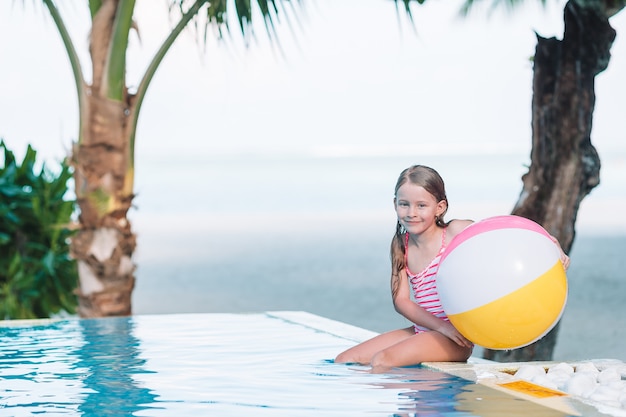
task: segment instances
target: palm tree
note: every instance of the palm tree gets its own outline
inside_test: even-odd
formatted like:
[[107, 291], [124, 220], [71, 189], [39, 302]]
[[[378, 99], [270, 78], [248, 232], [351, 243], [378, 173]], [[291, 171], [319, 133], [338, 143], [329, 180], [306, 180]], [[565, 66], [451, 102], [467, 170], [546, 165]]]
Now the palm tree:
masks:
[[[564, 19], [565, 27], [562, 39], [537, 37], [533, 71], [532, 136], [531, 164], [528, 171], [523, 177], [523, 188], [513, 213], [537, 221], [558, 238], [566, 252], [570, 252], [575, 236], [575, 224], [581, 202], [600, 182], [601, 159], [591, 141], [592, 122], [595, 103], [595, 77], [608, 67], [611, 49], [616, 33], [609, 23], [609, 18], [624, 8], [626, 2], [606, 0], [584, 1], [569, 0], [564, 9]], [[508, 351], [485, 351], [485, 358], [501, 361], [551, 360], [559, 329], [557, 325], [548, 335], [536, 343], [522, 349]]]
[[217, 29], [218, 36], [228, 32], [228, 17], [234, 7], [241, 35], [247, 40], [252, 30], [252, 14], [254, 6], [259, 10], [269, 35], [273, 34], [272, 25], [279, 12], [275, 0], [256, 0], [256, 6], [249, 1], [234, 1], [183, 0], [170, 2], [171, 11], [177, 12], [178, 21], [156, 53], [143, 75], [135, 92], [130, 92], [126, 82], [126, 63], [129, 35], [135, 24], [134, 19], [135, 0], [88, 0], [91, 22], [89, 45], [92, 73], [90, 85], [86, 80], [83, 68], [58, 7], [53, 0], [43, 0], [55, 23], [69, 58], [76, 86], [79, 106], [79, 125], [78, 140], [73, 146], [71, 161], [74, 168], [75, 190], [79, 211], [79, 230], [72, 240], [72, 253], [78, 263], [79, 281], [77, 292], [79, 301], [78, 312], [81, 317], [99, 317], [131, 314], [131, 296], [135, 281], [133, 255], [137, 239], [126, 215], [133, 201], [135, 134], [142, 104], [151, 81], [165, 55], [188, 23], [204, 14], [205, 30], [210, 26]]
[[[626, 0], [569, 0], [564, 7], [564, 33], [562, 39], [537, 37], [533, 71], [532, 138], [531, 163], [527, 173], [522, 177], [523, 187], [512, 213], [536, 221], [558, 239], [566, 252], [570, 251], [574, 240], [576, 219], [581, 202], [600, 181], [600, 158], [591, 141], [592, 120], [595, 103], [594, 77], [607, 68], [610, 60], [610, 49], [617, 34], [608, 22], [610, 18], [621, 11], [626, 5]], [[507, 351], [485, 350], [484, 357], [491, 360], [506, 361], [551, 360], [558, 332], [558, 324], [542, 339], [524, 348]], [[467, 14], [477, 0], [466, 0], [461, 12]], [[499, 2], [511, 6], [519, 5], [522, 0], [508, 0]], [[410, 0], [402, 0], [408, 9]]]

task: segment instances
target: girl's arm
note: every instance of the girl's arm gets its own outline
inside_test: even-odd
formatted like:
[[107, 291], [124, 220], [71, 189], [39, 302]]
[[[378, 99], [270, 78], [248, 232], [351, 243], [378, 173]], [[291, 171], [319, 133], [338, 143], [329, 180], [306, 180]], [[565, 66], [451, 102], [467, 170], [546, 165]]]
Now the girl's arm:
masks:
[[393, 301], [395, 310], [410, 321], [416, 324], [441, 333], [449, 338], [459, 345], [470, 348], [474, 345], [457, 331], [450, 322], [441, 319], [431, 314], [415, 303], [410, 297], [410, 290], [405, 272], [401, 271], [399, 279], [402, 280], [395, 297]]

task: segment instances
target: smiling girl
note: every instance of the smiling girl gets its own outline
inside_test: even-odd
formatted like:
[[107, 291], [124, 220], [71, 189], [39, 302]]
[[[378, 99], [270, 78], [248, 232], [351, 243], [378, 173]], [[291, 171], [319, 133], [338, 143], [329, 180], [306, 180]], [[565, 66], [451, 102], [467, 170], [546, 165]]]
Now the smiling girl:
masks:
[[[474, 221], [468, 220], [443, 221], [448, 205], [443, 178], [433, 169], [419, 164], [406, 169], [400, 174], [395, 188], [394, 205], [397, 216], [396, 231], [391, 244], [391, 288], [393, 304], [397, 312], [412, 322], [413, 326], [384, 333], [342, 352], [335, 358], [335, 363], [355, 363], [371, 365], [373, 371], [381, 371], [393, 367], [409, 366], [432, 361], [466, 361], [472, 353], [473, 344], [456, 330], [444, 312], [438, 295], [435, 281], [441, 257], [446, 247], [453, 238]], [[564, 264], [569, 262], [569, 258], [562, 253]]]
[[435, 279], [442, 253], [452, 238], [473, 221], [467, 220], [453, 220], [446, 223], [444, 219], [448, 204], [443, 180], [436, 171], [426, 166], [417, 165], [405, 169], [400, 175], [395, 188], [394, 205], [397, 215], [396, 231], [391, 244], [391, 259], [392, 263], [391, 284], [392, 299], [396, 311], [412, 322], [414, 326], [384, 333], [347, 350], [336, 357], [335, 363], [352, 363], [369, 364], [375, 369], [414, 365], [427, 361], [466, 361], [471, 354], [473, 345], [452, 326], [444, 312], [436, 290]]

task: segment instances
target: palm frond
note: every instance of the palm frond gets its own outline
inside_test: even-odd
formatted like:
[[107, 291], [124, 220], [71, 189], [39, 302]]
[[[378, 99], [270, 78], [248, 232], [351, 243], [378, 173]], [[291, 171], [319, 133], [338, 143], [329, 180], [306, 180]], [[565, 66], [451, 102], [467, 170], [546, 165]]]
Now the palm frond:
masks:
[[[208, 33], [213, 32], [219, 39], [224, 40], [231, 34], [231, 26], [236, 25], [246, 44], [255, 37], [255, 16], [262, 19], [268, 38], [275, 43], [279, 42], [275, 25], [281, 16], [289, 20], [289, 13], [297, 18], [296, 8], [292, 8], [290, 13], [284, 7], [284, 3], [301, 3], [298, 0], [195, 0], [195, 3], [206, 3], [206, 13], [196, 16], [193, 23], [196, 31], [204, 24], [204, 39], [206, 43]], [[170, 11], [175, 10], [183, 16], [189, 8], [190, 0], [170, 0], [169, 6]]]
[[[510, 11], [514, 10], [516, 8], [526, 1], [524, 0], [492, 0], [489, 10], [490, 13], [494, 11], [499, 8], [504, 8]], [[467, 16], [470, 12], [476, 5], [483, 0], [466, 0], [462, 6], [460, 12], [461, 16]], [[547, 0], [538, 0], [544, 8], [545, 8]]]

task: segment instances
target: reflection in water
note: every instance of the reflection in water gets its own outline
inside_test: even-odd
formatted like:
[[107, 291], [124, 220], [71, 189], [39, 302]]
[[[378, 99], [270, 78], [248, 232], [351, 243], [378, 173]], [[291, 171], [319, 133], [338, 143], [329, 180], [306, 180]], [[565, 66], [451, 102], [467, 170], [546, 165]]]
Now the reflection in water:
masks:
[[393, 414], [393, 417], [426, 416], [458, 415], [456, 405], [455, 397], [464, 391], [466, 385], [474, 383], [445, 373], [433, 371], [419, 366], [394, 369], [390, 374], [398, 374], [384, 383], [376, 384], [384, 389], [398, 390], [398, 412]]
[[138, 341], [133, 334], [133, 320], [128, 318], [58, 321], [32, 326], [17, 324], [0, 327], [0, 416], [9, 416], [42, 414], [95, 416], [108, 415], [126, 415], [149, 407], [155, 397], [149, 390], [138, 385], [134, 379], [134, 375], [148, 372], [143, 367], [145, 361], [139, 357]]
[[77, 406], [87, 394], [80, 377], [86, 371], [81, 368], [76, 352], [81, 348], [83, 341], [77, 322], [55, 322], [42, 325], [15, 325], [0, 328], [0, 416], [29, 415], [50, 412], [74, 415]]
[[78, 352], [79, 361], [77, 365], [87, 370], [83, 382], [90, 392], [78, 408], [83, 416], [118, 415], [129, 415], [137, 411], [149, 408], [154, 401], [155, 397], [149, 389], [141, 387], [132, 377], [136, 374], [151, 372], [144, 369], [145, 360], [139, 357], [139, 340], [133, 335], [134, 321], [129, 318], [113, 318], [109, 319], [81, 320], [79, 322], [85, 343]]
[[398, 413], [393, 413], [393, 417], [438, 416], [461, 416], [494, 417], [508, 416], [515, 417], [565, 417], [570, 415], [563, 412], [520, 399], [501, 391], [458, 377], [420, 367], [402, 368], [392, 371], [398, 375], [398, 382], [393, 379], [378, 386], [395, 390], [407, 390], [399, 393]]

